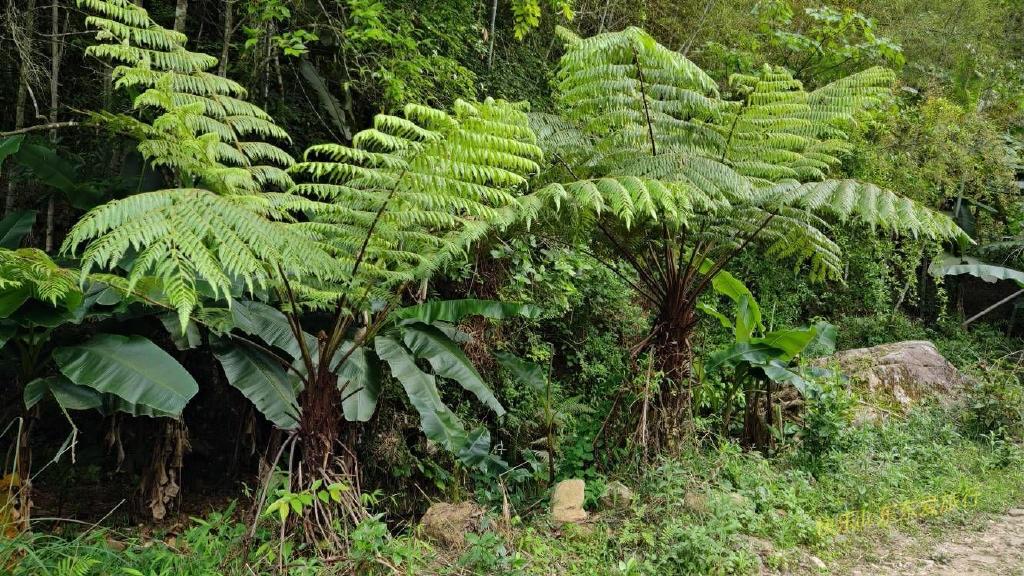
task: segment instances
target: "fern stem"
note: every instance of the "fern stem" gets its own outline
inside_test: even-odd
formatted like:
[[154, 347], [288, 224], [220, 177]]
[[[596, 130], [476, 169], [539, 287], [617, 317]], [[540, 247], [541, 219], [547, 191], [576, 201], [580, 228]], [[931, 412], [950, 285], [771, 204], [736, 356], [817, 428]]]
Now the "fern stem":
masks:
[[289, 301], [290, 311], [285, 314], [289, 321], [289, 325], [298, 344], [310, 379], [308, 383], [311, 387], [314, 382], [313, 378], [315, 371], [312, 357], [304, 338], [301, 323], [296, 312], [297, 308], [297, 304], [294, 292], [286, 275], [280, 264], [278, 264], [278, 272], [281, 277]]
[[648, 130], [648, 134], [651, 146], [652, 156], [657, 156], [657, 150], [654, 133], [653, 126], [651, 119], [647, 98], [643, 73], [638, 54], [635, 45], [631, 44], [632, 51], [640, 85], [640, 92]]
[[691, 293], [691, 299], [694, 299], [706, 290], [707, 286], [711, 281], [733, 258], [744, 250], [754, 238], [756, 238], [775, 217], [777, 213], [771, 212], [765, 220], [734, 250], [719, 262], [715, 264], [709, 272], [702, 280], [695, 291]]
[[[397, 191], [402, 179], [406, 173], [404, 169], [399, 175], [384, 201], [376, 213], [369, 227], [357, 254], [350, 274], [349, 285], [351, 289], [356, 278], [357, 273], [365, 257], [368, 245], [383, 214], [386, 210]], [[321, 355], [329, 359], [341, 344], [344, 332], [348, 325], [347, 316], [343, 314], [344, 303], [346, 299], [344, 293], [339, 299], [335, 311], [336, 320], [327, 344], [323, 350]]]

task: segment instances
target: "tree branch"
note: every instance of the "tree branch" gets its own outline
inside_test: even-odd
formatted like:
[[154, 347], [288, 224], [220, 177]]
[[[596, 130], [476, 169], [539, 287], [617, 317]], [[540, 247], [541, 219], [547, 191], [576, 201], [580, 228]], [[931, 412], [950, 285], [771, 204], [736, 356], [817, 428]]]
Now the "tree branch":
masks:
[[40, 131], [46, 131], [64, 128], [81, 126], [82, 123], [75, 121], [65, 121], [63, 122], [55, 122], [27, 127], [5, 132], [0, 132], [0, 137], [6, 137]]

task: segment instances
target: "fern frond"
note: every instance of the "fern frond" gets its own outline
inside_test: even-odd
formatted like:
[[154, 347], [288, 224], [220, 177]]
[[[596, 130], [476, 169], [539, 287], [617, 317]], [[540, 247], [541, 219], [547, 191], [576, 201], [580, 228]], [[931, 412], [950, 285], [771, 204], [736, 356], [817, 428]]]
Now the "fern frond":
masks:
[[229, 295], [235, 278], [241, 280], [250, 288], [267, 286], [268, 278], [282, 270], [298, 277], [307, 276], [330, 278], [334, 273], [335, 261], [318, 243], [299, 229], [269, 218], [282, 214], [281, 200], [254, 195], [224, 196], [202, 189], [173, 189], [139, 194], [105, 204], [90, 211], [73, 227], [62, 248], [63, 253], [77, 254], [81, 246], [87, 245], [81, 253], [83, 279], [93, 268], [110, 269], [123, 262], [130, 252], [138, 252], [129, 272], [129, 291], [141, 279], [152, 276], [161, 280], [168, 300], [185, 320], [199, 301], [196, 282], [201, 279], [208, 283], [216, 297]]
[[526, 113], [505, 102], [489, 100], [480, 103], [458, 102], [452, 114], [421, 106], [406, 106], [403, 116], [377, 115], [372, 128], [355, 135], [351, 146], [329, 144], [313, 146], [305, 152], [305, 161], [296, 164], [290, 171], [304, 180], [292, 192], [330, 204], [330, 209], [308, 210], [313, 222], [296, 224], [333, 249], [336, 258], [354, 263], [360, 253], [360, 276], [375, 278], [383, 286], [427, 276], [463, 253], [468, 244], [494, 228], [508, 225], [521, 215], [517, 191], [525, 191], [528, 177], [538, 171], [542, 153], [529, 129]]
[[81, 292], [78, 286], [78, 275], [75, 271], [64, 268], [54, 263], [44, 251], [33, 248], [24, 248], [13, 250], [0, 248], [0, 290], [15, 293], [49, 303], [55, 306], [73, 299], [81, 299]]

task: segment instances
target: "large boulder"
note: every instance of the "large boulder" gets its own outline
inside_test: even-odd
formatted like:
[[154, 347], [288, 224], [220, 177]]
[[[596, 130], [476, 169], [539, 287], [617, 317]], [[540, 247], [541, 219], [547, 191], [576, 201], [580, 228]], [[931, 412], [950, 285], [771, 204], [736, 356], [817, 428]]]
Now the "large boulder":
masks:
[[903, 341], [866, 348], [846, 350], [819, 361], [823, 366], [838, 364], [839, 369], [857, 385], [864, 388], [875, 397], [891, 398], [905, 410], [922, 398], [934, 398], [945, 403], [960, 396], [969, 379], [939, 353], [934, 344], [928, 341]]
[[430, 505], [420, 522], [422, 534], [429, 539], [453, 548], [461, 548], [465, 543], [465, 534], [475, 531], [484, 512], [482, 508], [470, 502], [466, 502], [454, 504], [441, 502]]
[[571, 479], [559, 482], [555, 487], [551, 499], [551, 511], [552, 519], [556, 524], [573, 523], [583, 522], [589, 516], [583, 508], [585, 496], [585, 482], [580, 479]]

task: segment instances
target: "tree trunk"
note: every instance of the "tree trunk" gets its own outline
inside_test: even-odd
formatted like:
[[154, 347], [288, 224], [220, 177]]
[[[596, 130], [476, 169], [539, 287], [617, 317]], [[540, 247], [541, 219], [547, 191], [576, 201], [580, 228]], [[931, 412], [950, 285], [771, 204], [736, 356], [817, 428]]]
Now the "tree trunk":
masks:
[[227, 77], [227, 72], [229, 60], [231, 39], [234, 25], [233, 18], [233, 0], [226, 0], [225, 5], [223, 40], [221, 54], [218, 71], [219, 75], [223, 77]]
[[682, 442], [692, 433], [692, 415], [693, 353], [691, 340], [694, 319], [692, 311], [685, 309], [680, 315], [669, 309], [658, 316], [652, 337], [655, 367], [664, 376], [655, 402], [654, 417], [649, 419], [650, 425], [648, 436], [653, 443], [654, 452], [667, 451], [672, 452], [682, 447]]
[[188, 0], [177, 0], [175, 11], [175, 17], [173, 29], [178, 32], [183, 32], [185, 28], [187, 15], [188, 4]]
[[[50, 41], [51, 55], [50, 96], [50, 103], [49, 120], [51, 124], [56, 124], [58, 120], [59, 102], [59, 78], [61, 54], [59, 18], [60, 13], [58, 0], [52, 0], [51, 9], [51, 37]], [[45, 234], [45, 252], [53, 252], [54, 243], [55, 213], [55, 199], [52, 192], [48, 198]], [[51, 143], [56, 147], [57, 135], [57, 130], [55, 129], [50, 132]]]
[[336, 454], [336, 446], [340, 433], [341, 398], [337, 385], [337, 376], [329, 372], [319, 378], [304, 393], [300, 426], [302, 446], [302, 458], [307, 474], [316, 471], [324, 472], [335, 468], [333, 460]]
[[[24, 128], [25, 124], [26, 107], [29, 94], [29, 76], [31, 63], [32, 41], [35, 25], [35, 18], [36, 0], [27, 0], [24, 10], [25, 18], [24, 35], [25, 41], [23, 46], [18, 48], [21, 59], [19, 70], [19, 80], [16, 97], [15, 112], [15, 130]], [[4, 203], [4, 216], [13, 211], [17, 198], [17, 190], [14, 182], [9, 180]]]
[[184, 458], [191, 450], [187, 429], [183, 421], [162, 417], [159, 421], [163, 428], [159, 434], [148, 467], [144, 470], [139, 487], [137, 506], [155, 520], [162, 520], [174, 506], [181, 493]]
[[[303, 516], [300, 522], [306, 541], [319, 546], [325, 544], [338, 548], [344, 545], [338, 534], [336, 520], [345, 520], [353, 526], [370, 516], [360, 498], [360, 477], [355, 449], [356, 431], [355, 426], [342, 426], [341, 393], [338, 388], [336, 375], [328, 372], [319, 376], [315, 382], [304, 391], [300, 424], [301, 459], [297, 467], [298, 475], [290, 474], [292, 484], [291, 490], [296, 492], [310, 489], [312, 483], [320, 480], [324, 486], [340, 483], [349, 487], [341, 495], [341, 500], [337, 505], [314, 499], [315, 510]], [[293, 464], [289, 461], [284, 464], [292, 472]]]

